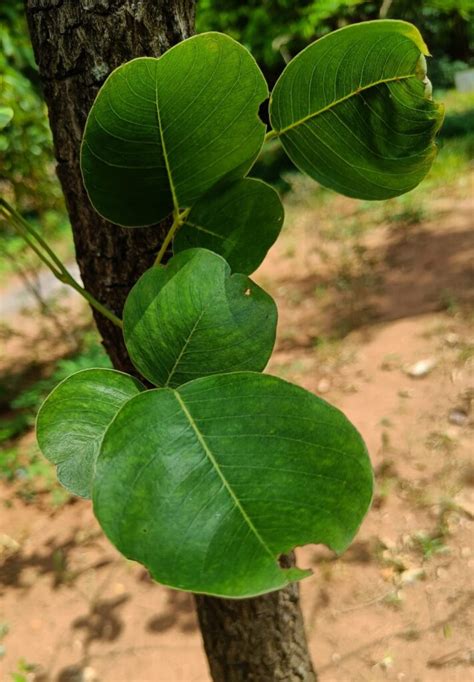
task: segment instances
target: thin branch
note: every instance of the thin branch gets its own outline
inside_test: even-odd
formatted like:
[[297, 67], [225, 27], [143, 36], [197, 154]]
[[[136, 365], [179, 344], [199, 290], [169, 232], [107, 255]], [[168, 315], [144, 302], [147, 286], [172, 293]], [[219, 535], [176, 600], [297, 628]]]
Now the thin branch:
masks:
[[58, 280], [63, 283], [70, 286], [84, 298], [94, 308], [121, 329], [123, 326], [122, 320], [111, 311], [98, 301], [84, 288], [77, 282], [57, 256], [41, 236], [7, 201], [0, 197], [0, 211], [30, 247]]
[[60, 272], [67, 271], [66, 270], [62, 262], [56, 255], [38, 232], [33, 227], [29, 222], [24, 219], [22, 215], [18, 212], [2, 198], [0, 196], [0, 206], [4, 212], [8, 212], [21, 228], [27, 232], [40, 246], [51, 260], [54, 265]]
[[48, 258], [41, 250], [31, 237], [29, 233], [25, 230], [22, 224], [16, 220], [15, 216], [9, 214], [0, 204], [0, 213], [2, 213], [5, 219], [9, 220], [10, 224], [14, 227], [28, 245], [39, 258], [51, 271], [55, 277], [59, 279], [62, 275], [62, 273]]

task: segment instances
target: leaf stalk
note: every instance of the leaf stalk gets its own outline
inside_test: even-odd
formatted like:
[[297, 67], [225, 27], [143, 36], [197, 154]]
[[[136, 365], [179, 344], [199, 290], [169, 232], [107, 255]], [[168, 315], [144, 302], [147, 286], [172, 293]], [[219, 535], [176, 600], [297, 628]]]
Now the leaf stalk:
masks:
[[271, 130], [267, 132], [264, 139], [264, 142], [267, 142], [271, 140], [279, 137], [279, 133], [278, 132], [274, 130]]
[[170, 229], [167, 234], [155, 259], [154, 266], [160, 265], [167, 250], [169, 246], [180, 227], [184, 224], [189, 213], [191, 209], [189, 208], [181, 212], [177, 211], [174, 212], [174, 219]]

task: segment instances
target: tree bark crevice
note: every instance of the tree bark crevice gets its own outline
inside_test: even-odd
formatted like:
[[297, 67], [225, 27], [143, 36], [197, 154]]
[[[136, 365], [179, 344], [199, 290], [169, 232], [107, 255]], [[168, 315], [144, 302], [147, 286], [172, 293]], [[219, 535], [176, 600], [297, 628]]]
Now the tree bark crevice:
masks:
[[[84, 285], [96, 299], [121, 316], [127, 294], [140, 275], [151, 266], [170, 225], [169, 219], [152, 228], [126, 229], [110, 224], [99, 216], [91, 206], [82, 181], [79, 162], [81, 140], [88, 113], [101, 85], [112, 70], [128, 60], [141, 56], [158, 56], [170, 47], [193, 34], [195, 4], [193, 0], [25, 0], [31, 38], [42, 81], [54, 142], [58, 174], [64, 194], [73, 232], [77, 259]], [[278, 592], [253, 599], [234, 601], [196, 596], [197, 608], [212, 677], [217, 682], [312, 682], [316, 679], [308, 652], [296, 584]], [[105, 347], [116, 369], [136, 374], [126, 351], [121, 330], [94, 310], [94, 317]]]

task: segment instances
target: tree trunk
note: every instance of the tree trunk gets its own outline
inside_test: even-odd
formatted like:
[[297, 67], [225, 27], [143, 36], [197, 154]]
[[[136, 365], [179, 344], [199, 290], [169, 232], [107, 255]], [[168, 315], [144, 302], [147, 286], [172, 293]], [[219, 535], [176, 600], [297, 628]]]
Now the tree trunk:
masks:
[[[242, 600], [226, 600], [196, 595], [197, 610], [206, 653], [214, 682], [317, 682], [308, 650], [302, 615], [299, 604], [299, 584], [292, 584], [286, 588], [257, 598]], [[294, 555], [280, 559], [281, 566], [289, 567], [294, 564]]]
[[[73, 231], [77, 259], [85, 287], [100, 301], [120, 316], [127, 293], [141, 274], [151, 265], [169, 225], [167, 220], [153, 228], [127, 229], [112, 225], [100, 218], [89, 203], [82, 181], [79, 165], [80, 142], [88, 113], [99, 88], [111, 71], [123, 62], [142, 55], [156, 56], [192, 33], [194, 24], [194, 0], [25, 0], [30, 32], [44, 90], [54, 141], [58, 175], [63, 189]], [[211, 673], [215, 682], [294, 682], [313, 682], [315, 678], [307, 649], [296, 585], [279, 592], [250, 600], [231, 601], [199, 596], [196, 601]], [[124, 346], [121, 331], [105, 318], [94, 311], [95, 320], [107, 351], [117, 369], [134, 372]]]

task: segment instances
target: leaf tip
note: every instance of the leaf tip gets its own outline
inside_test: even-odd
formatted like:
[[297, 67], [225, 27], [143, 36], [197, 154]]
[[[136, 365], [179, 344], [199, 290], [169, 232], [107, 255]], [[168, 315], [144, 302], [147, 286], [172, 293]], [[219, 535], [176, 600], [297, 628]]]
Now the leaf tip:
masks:
[[301, 569], [297, 567], [293, 567], [295, 568], [284, 569], [285, 574], [288, 582], [296, 582], [313, 575], [313, 571], [310, 569]]

